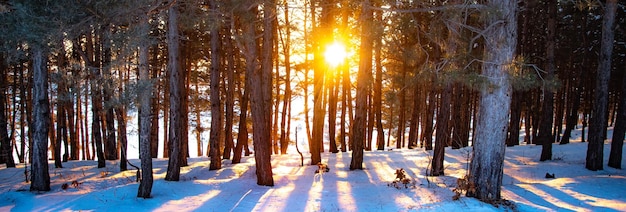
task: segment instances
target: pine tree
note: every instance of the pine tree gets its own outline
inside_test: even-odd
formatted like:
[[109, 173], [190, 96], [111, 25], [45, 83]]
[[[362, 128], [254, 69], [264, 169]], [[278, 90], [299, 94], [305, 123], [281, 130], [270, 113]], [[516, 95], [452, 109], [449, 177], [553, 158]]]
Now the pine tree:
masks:
[[474, 197], [484, 201], [500, 200], [501, 196], [501, 190], [506, 137], [512, 89], [509, 80], [509, 72], [512, 67], [517, 37], [517, 23], [516, 19], [517, 1], [509, 0], [490, 0], [486, 2], [485, 17], [485, 23], [486, 29], [484, 33], [485, 44], [482, 68], [482, 73], [486, 82], [481, 86], [480, 91], [478, 122], [474, 142], [474, 154], [471, 162], [469, 179], [476, 189], [467, 192], [467, 196]]
[[590, 121], [589, 136], [589, 140], [586, 159], [586, 168], [593, 171], [603, 170], [603, 156], [604, 142], [605, 138], [604, 133], [607, 123], [607, 117], [606, 117], [608, 105], [608, 93], [609, 81], [611, 74], [611, 62], [614, 38], [614, 25], [617, 6], [617, 0], [608, 0], [604, 8], [604, 13], [603, 17], [601, 47], [600, 51], [599, 64], [597, 71], [597, 76], [595, 86], [595, 91], [593, 109], [593, 113]]

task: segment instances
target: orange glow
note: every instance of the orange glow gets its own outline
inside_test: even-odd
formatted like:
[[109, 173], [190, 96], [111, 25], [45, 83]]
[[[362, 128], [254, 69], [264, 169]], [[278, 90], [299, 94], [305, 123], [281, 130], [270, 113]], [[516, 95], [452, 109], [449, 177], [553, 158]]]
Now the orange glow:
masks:
[[342, 43], [338, 42], [334, 42], [326, 46], [326, 50], [324, 54], [325, 59], [327, 63], [333, 67], [337, 66], [343, 62], [347, 56], [346, 48], [345, 47]]

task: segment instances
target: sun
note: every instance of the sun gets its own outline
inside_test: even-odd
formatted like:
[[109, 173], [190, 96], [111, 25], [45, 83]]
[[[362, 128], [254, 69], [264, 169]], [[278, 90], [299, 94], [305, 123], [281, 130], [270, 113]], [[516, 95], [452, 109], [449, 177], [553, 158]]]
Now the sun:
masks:
[[326, 50], [324, 54], [326, 62], [330, 65], [334, 67], [335, 67], [342, 63], [346, 57], [347, 56], [346, 49], [343, 44], [338, 42], [334, 42], [326, 46]]

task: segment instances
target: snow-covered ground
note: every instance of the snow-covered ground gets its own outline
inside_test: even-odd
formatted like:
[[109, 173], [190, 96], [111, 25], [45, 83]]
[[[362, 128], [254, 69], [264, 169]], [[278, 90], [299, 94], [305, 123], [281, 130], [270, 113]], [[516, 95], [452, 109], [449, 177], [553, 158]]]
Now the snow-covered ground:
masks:
[[[167, 159], [154, 159], [155, 180], [152, 194], [154, 198], [146, 199], [136, 197], [138, 185], [134, 170], [119, 172], [117, 161], [109, 161], [106, 168], [96, 169], [96, 161], [76, 161], [64, 163], [65, 168], [57, 169], [50, 163], [52, 191], [38, 194], [29, 191], [29, 184], [24, 181], [24, 166], [14, 169], [0, 168], [0, 211], [240, 211], [419, 211], [423, 210], [452, 211], [626, 211], [626, 171], [607, 167], [601, 171], [590, 171], [584, 168], [587, 143], [574, 142], [568, 145], [553, 145], [554, 161], [538, 162], [541, 146], [525, 145], [507, 148], [503, 184], [503, 197], [514, 202], [515, 208], [497, 207], [465, 197], [453, 201], [457, 178], [465, 175], [470, 148], [456, 150], [446, 149], [445, 177], [425, 177], [430, 157], [429, 152], [422, 150], [398, 150], [365, 152], [365, 170], [349, 171], [350, 153], [323, 153], [322, 161], [329, 164], [330, 171], [320, 176], [315, 174], [316, 166], [307, 166], [310, 161], [305, 153], [304, 166], [300, 166], [300, 155], [294, 154], [272, 156], [275, 187], [256, 186], [254, 157], [245, 157], [240, 164], [233, 165], [226, 159], [221, 170], [208, 171], [208, 158], [192, 158], [188, 167], [181, 168], [181, 182], [163, 181], [167, 165]], [[398, 189], [389, 185], [395, 178], [395, 171], [402, 167], [415, 182], [415, 187]], [[545, 179], [545, 173], [555, 174], [556, 179]], [[605, 161], [608, 160], [609, 143], [605, 147]], [[140, 164], [135, 158], [133, 164]], [[62, 189], [64, 183], [69, 187]]]

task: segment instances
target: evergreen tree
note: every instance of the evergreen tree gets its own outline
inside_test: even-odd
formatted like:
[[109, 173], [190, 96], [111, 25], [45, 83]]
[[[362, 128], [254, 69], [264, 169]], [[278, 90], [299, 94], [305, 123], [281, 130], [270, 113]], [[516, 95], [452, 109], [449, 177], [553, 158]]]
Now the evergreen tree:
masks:
[[483, 11], [485, 16], [484, 26], [487, 27], [484, 33], [485, 46], [484, 51], [484, 62], [482, 66], [482, 74], [486, 79], [480, 90], [480, 98], [476, 133], [474, 141], [474, 153], [470, 164], [469, 181], [477, 188], [468, 191], [467, 196], [474, 197], [484, 201], [501, 200], [501, 192], [505, 147], [505, 143], [511, 98], [511, 86], [509, 80], [509, 72], [513, 65], [517, 36], [517, 27], [516, 22], [517, 1], [509, 0], [490, 0], [486, 2], [487, 8]]

